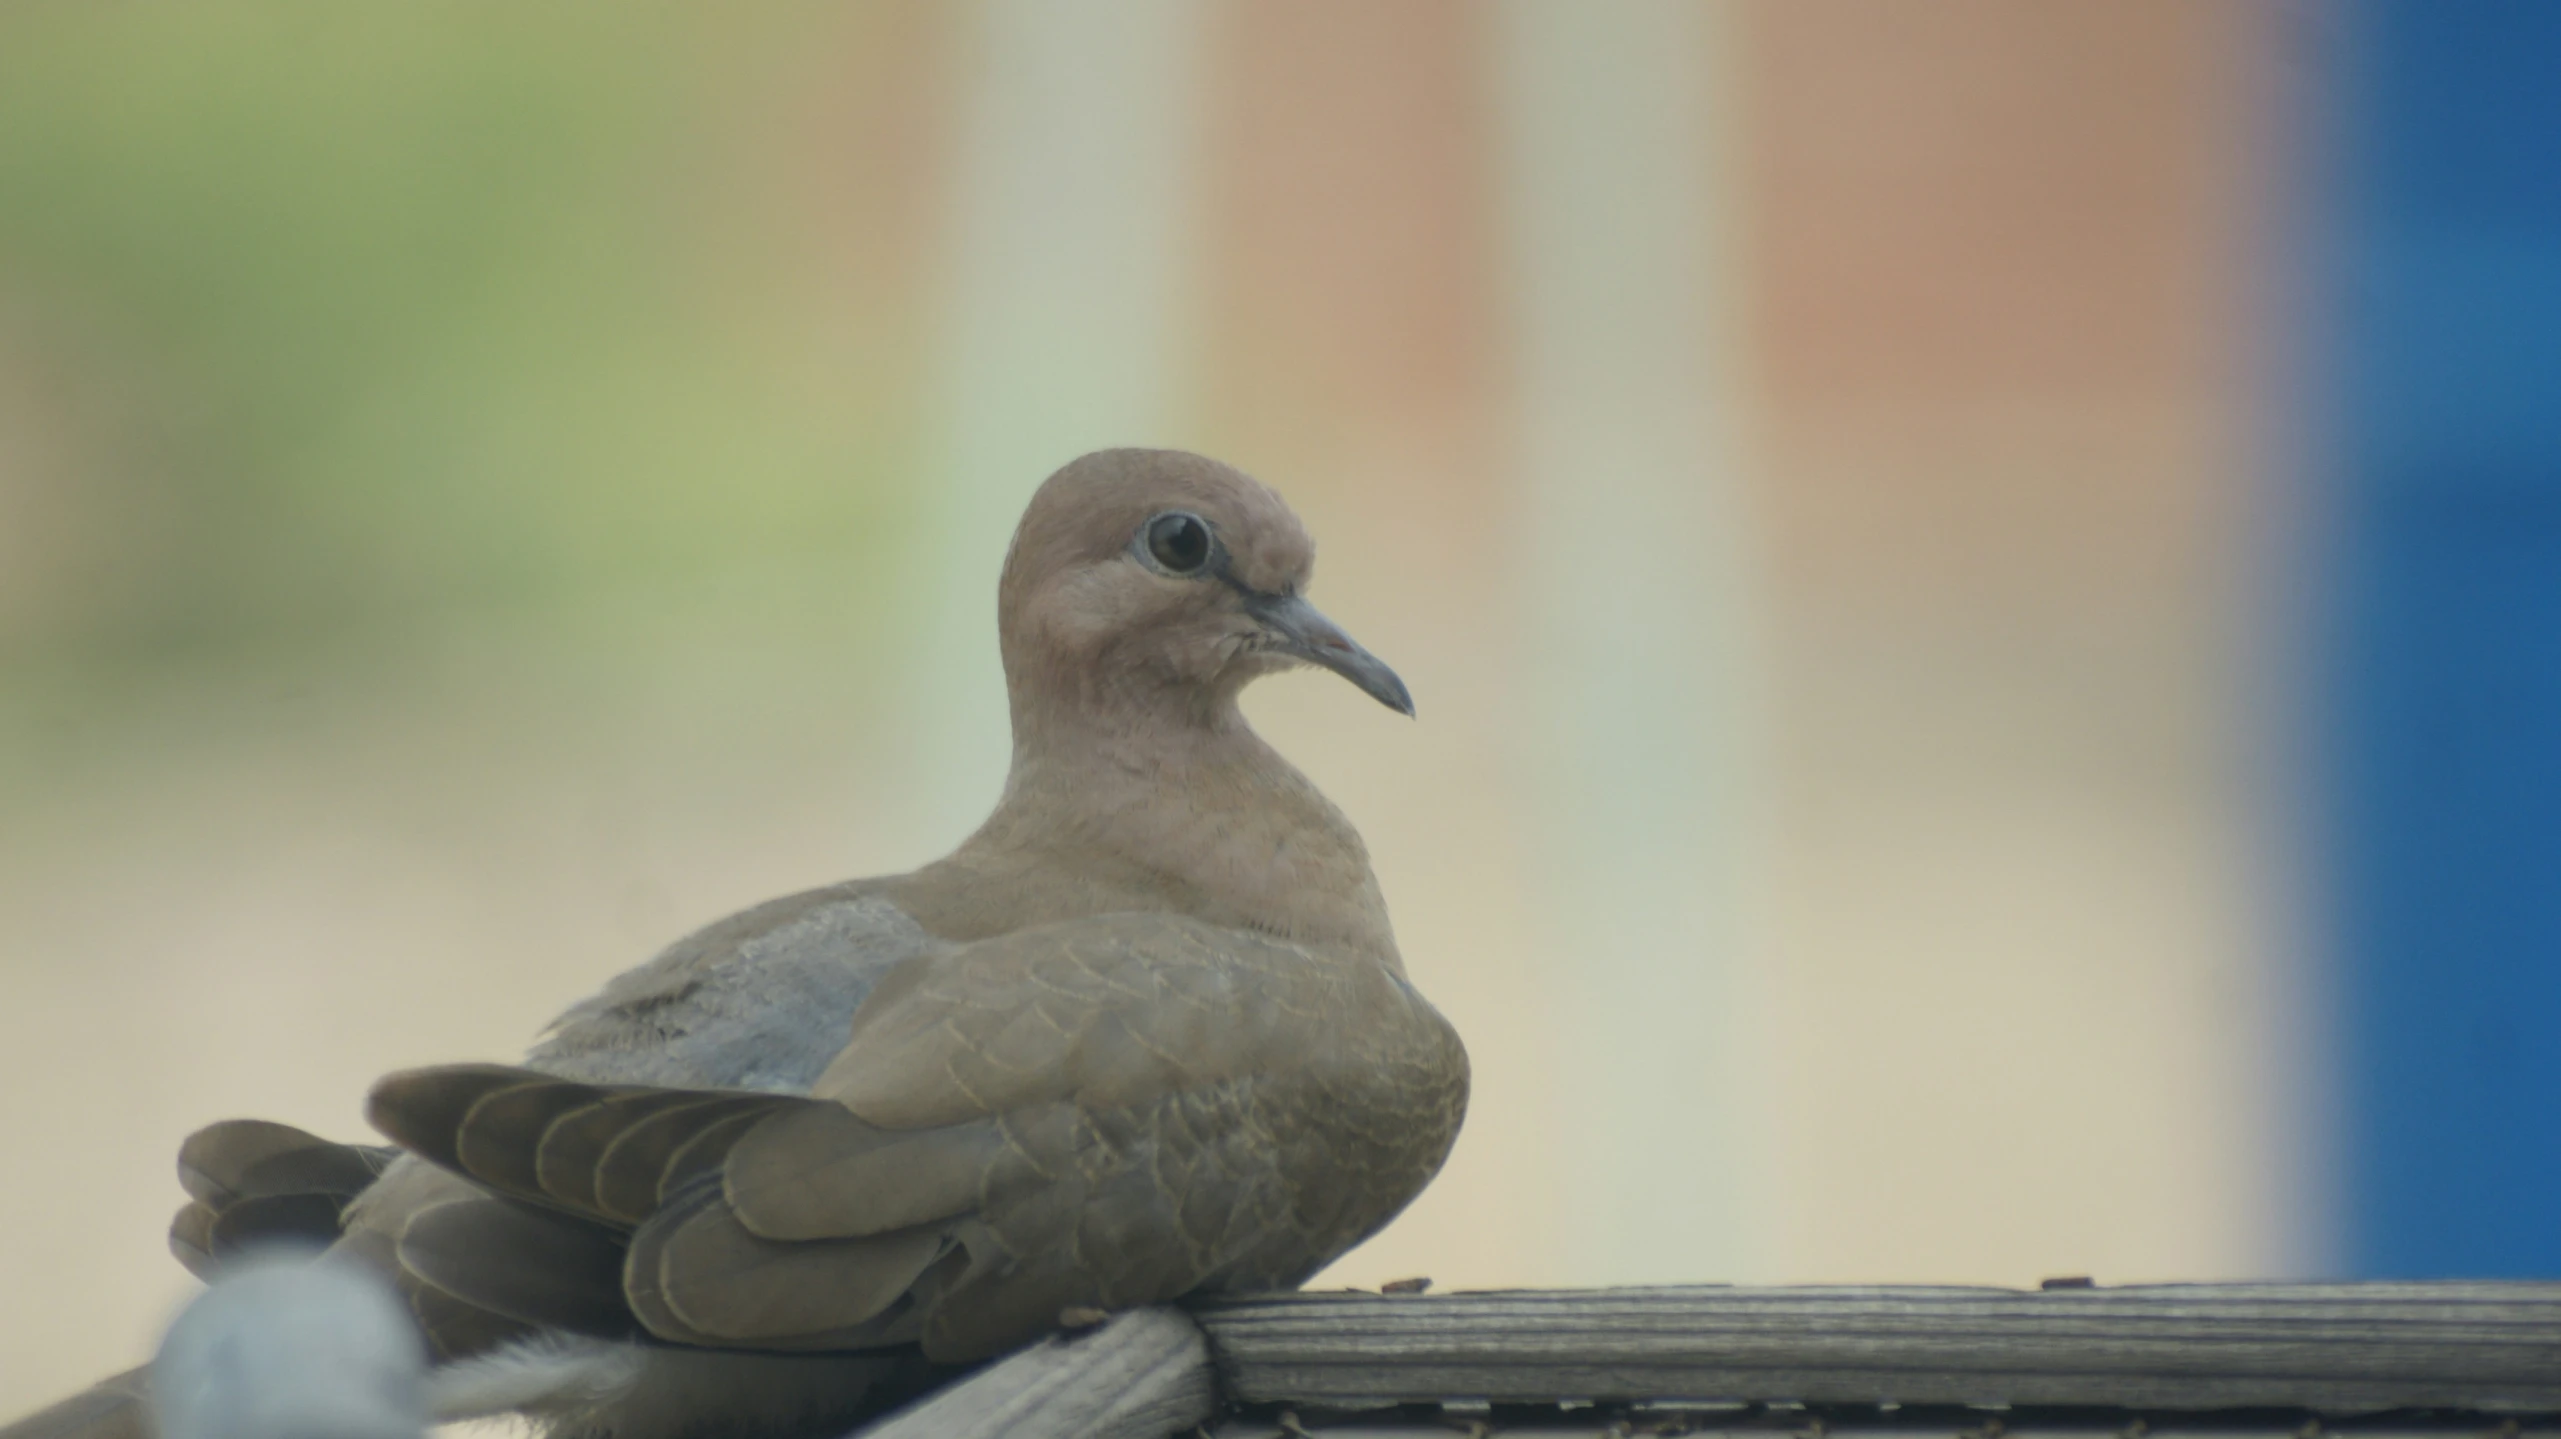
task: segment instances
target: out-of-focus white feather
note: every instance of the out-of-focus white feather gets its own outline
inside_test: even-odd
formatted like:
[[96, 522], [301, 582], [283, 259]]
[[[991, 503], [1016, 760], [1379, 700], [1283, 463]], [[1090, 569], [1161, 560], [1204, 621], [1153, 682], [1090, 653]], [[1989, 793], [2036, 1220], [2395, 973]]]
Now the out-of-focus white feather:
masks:
[[387, 1282], [358, 1264], [297, 1251], [259, 1254], [226, 1266], [170, 1326], [151, 1369], [149, 1401], [161, 1439], [420, 1439], [426, 1429], [426, 1354], [415, 1324]]
[[640, 1378], [645, 1356], [640, 1346], [555, 1333], [522, 1341], [437, 1370], [428, 1381], [429, 1409], [441, 1422], [466, 1421], [522, 1410], [550, 1416], [587, 1414], [624, 1396]]

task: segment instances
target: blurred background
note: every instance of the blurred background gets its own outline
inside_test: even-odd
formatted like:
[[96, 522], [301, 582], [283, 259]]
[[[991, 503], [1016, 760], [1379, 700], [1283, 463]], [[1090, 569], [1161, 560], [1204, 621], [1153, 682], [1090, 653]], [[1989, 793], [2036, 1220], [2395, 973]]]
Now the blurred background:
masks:
[[1050, 468], [1103, 443], [1197, 447], [1280, 487], [1321, 540], [1318, 600], [1413, 684], [1411, 725], [1321, 675], [1261, 685], [1249, 709], [1366, 831], [1414, 974], [1468, 1037], [1479, 1077], [1469, 1129], [1434, 1189], [1321, 1283], [1431, 1274], [1441, 1286], [2561, 1273], [2561, 145], [2561, 7], [2517, 2], [1932, 1], [982, 0], [969, 4], [371, 7], [261, 0], [216, 6], [32, 3], [0, 10], [0, 1185], [0, 1413], [142, 1356], [190, 1283], [162, 1249], [175, 1143], [198, 1123], [252, 1113], [354, 1138], [367, 1082], [399, 1065], [515, 1055], [549, 1014], [689, 928], [758, 898], [935, 857], [993, 801], [1005, 754], [991, 593], [1013, 517]]

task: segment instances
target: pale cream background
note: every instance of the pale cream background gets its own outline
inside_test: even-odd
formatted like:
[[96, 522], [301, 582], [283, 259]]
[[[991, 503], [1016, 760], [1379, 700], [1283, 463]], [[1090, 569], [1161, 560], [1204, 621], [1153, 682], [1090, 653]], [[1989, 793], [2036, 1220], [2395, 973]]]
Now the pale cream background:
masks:
[[[1321, 676], [1267, 683], [1249, 708], [1365, 829], [1415, 973], [1477, 1055], [1476, 1110], [1445, 1175], [1408, 1215], [1323, 1282], [1430, 1274], [1442, 1287], [1603, 1282], [2225, 1277], [2318, 1265], [2289, 1077], [2302, 1046], [2271, 797], [2249, 778], [2269, 711], [2254, 684], [2251, 270], [2261, 11], [2195, 2], [1511, 6], [903, 6], [643, 31], [607, 47], [564, 27], [517, 87], [602, 133], [557, 237], [525, 241], [521, 294], [450, 322], [461, 349], [295, 431], [329, 504], [398, 510], [335, 533], [402, 605], [338, 620], [298, 600], [185, 646], [94, 639], [193, 548], [124, 478], [162, 464], [157, 415], [222, 404], [269, 311], [164, 353], [144, 301], [73, 283], [33, 222], [1, 232], [0, 617], [0, 1153], [0, 1412], [24, 1408], [141, 1356], [191, 1284], [160, 1248], [179, 1137], [235, 1113], [357, 1137], [364, 1085], [394, 1066], [514, 1054], [545, 1015], [692, 925], [776, 892], [924, 861], [963, 833], [1002, 765], [988, 599], [1004, 522], [1047, 465], [1106, 439], [1194, 444], [1246, 464], [1292, 496], [1322, 544], [1316, 598], [1412, 683], [1413, 724]], [[52, 65], [197, 74], [167, 36], [20, 21], [0, 45]], [[544, 581], [479, 587], [435, 567], [498, 536], [536, 556]], [[60, 83], [61, 157], [143, 112]], [[308, 82], [267, 122], [291, 134], [368, 102]], [[445, 20], [455, 57], [522, 37], [494, 7]], [[190, 44], [268, 56], [255, 23], [227, 19]], [[390, 51], [325, 40], [314, 61], [362, 77]], [[394, 77], [423, 88], [484, 61], [428, 59]], [[1664, 879], [1613, 896], [1609, 876], [1671, 854]], [[1694, 567], [1632, 588], [1617, 566]]]

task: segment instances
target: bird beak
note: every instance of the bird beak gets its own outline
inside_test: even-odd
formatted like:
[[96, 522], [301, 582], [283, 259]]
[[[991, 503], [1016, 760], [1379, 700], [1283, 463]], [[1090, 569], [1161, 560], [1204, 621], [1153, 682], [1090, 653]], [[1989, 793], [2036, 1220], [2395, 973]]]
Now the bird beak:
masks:
[[1343, 632], [1341, 628], [1301, 597], [1252, 594], [1247, 597], [1247, 610], [1277, 642], [1275, 649], [1338, 674], [1384, 705], [1411, 718], [1415, 708], [1406, 686], [1394, 671]]

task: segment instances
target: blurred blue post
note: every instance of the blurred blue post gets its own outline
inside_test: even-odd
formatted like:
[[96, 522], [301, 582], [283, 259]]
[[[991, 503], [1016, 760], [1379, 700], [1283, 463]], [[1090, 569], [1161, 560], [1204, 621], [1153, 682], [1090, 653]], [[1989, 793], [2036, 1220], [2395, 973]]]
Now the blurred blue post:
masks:
[[2546, 0], [2369, 0], [2344, 16], [2336, 279], [2328, 446], [2339, 519], [2332, 663], [2333, 900], [2341, 978], [2343, 1259], [2360, 1276], [2561, 1276], [2561, 7]]

